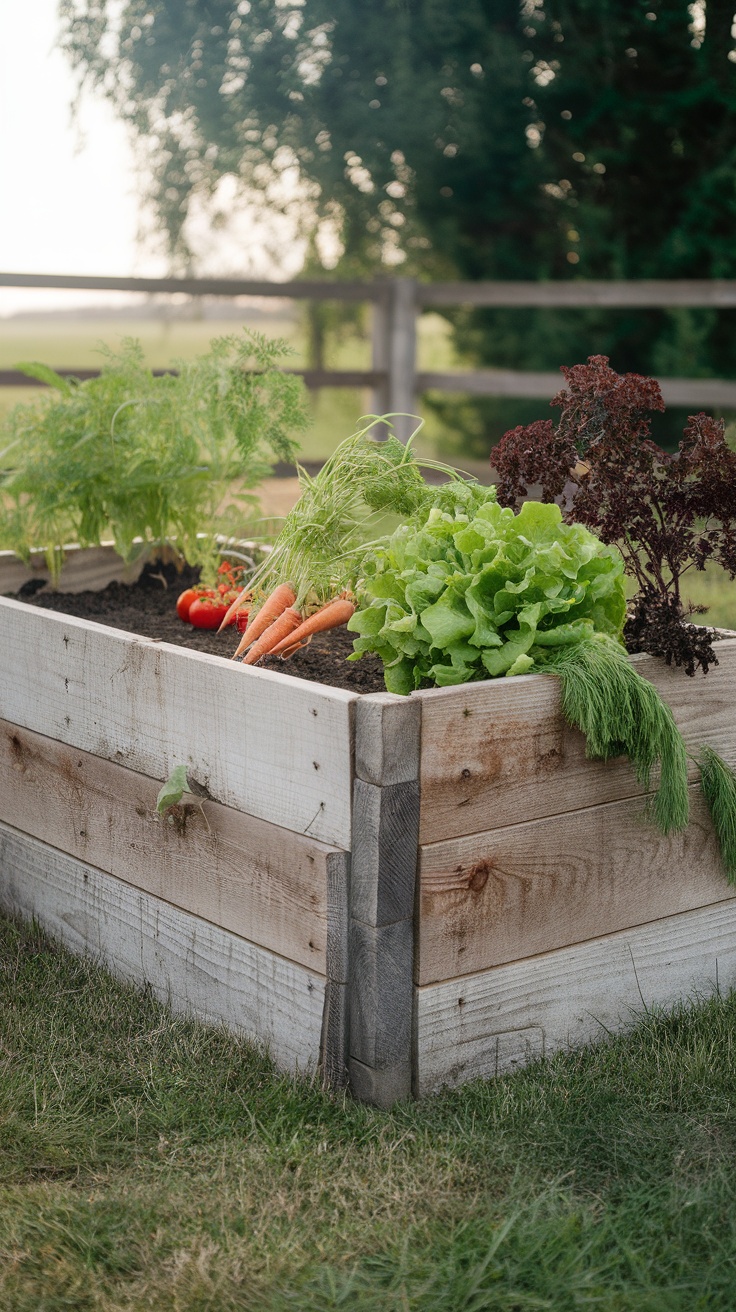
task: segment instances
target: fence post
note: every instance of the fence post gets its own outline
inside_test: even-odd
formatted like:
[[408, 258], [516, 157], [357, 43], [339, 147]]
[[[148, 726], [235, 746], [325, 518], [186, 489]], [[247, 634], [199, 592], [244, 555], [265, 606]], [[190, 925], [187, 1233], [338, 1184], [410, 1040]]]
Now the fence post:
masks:
[[402, 441], [406, 441], [417, 425], [414, 419], [407, 417], [417, 413], [416, 383], [417, 373], [416, 348], [416, 319], [417, 309], [416, 280], [408, 278], [394, 278], [386, 282], [384, 295], [374, 303], [373, 334], [373, 369], [384, 374], [385, 381], [376, 389], [374, 402], [377, 413], [393, 413], [399, 416], [392, 421], [395, 433]]
[[[384, 280], [377, 284], [379, 292], [372, 304], [372, 371], [379, 375], [379, 380], [374, 384], [371, 403], [372, 413], [383, 414], [389, 410], [388, 391], [389, 353], [388, 349], [390, 316], [389, 307], [391, 292], [390, 282]], [[376, 429], [376, 436], [386, 436], [385, 431], [382, 426], [380, 433]]]

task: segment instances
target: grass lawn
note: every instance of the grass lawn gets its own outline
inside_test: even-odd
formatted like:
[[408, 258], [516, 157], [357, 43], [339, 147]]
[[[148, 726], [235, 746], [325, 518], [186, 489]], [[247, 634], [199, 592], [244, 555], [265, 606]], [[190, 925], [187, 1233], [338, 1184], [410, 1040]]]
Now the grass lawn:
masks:
[[54, 1312], [58, 1309], [298, 1312], [463, 1312], [595, 1309], [605, 1312], [729, 1312], [736, 1304], [736, 1051], [736, 997], [711, 999], [667, 1017], [647, 1015], [632, 1035], [521, 1073], [381, 1113], [323, 1094], [315, 1084], [278, 1075], [263, 1055], [223, 1033], [172, 1017], [150, 997], [117, 984], [90, 962], [75, 960], [31, 929], [0, 920], [0, 1166], [0, 1307], [9, 1312]]

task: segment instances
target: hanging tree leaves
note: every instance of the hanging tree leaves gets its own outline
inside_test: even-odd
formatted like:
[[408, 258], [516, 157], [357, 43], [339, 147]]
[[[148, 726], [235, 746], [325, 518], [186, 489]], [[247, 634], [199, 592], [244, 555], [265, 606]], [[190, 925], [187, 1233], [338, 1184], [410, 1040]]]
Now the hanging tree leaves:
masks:
[[[319, 224], [331, 226], [341, 255], [340, 270], [353, 274], [396, 269], [421, 276], [469, 279], [694, 278], [736, 277], [736, 69], [731, 6], [714, 0], [702, 8], [681, 0], [633, 5], [614, 0], [495, 1], [379, 0], [368, 6], [349, 0], [122, 0], [60, 0], [63, 46], [84, 84], [103, 90], [141, 143], [157, 214], [179, 264], [186, 263], [194, 237], [190, 216], [209, 202], [215, 217], [226, 217], [237, 202], [222, 192], [223, 178], [272, 207], [287, 208], [317, 260]], [[664, 375], [736, 376], [736, 338], [725, 310], [613, 311], [602, 309], [447, 309], [461, 350], [478, 362], [518, 368], [554, 368], [558, 360], [605, 352], [619, 369]], [[508, 401], [473, 402], [479, 447], [487, 451], [488, 437], [478, 414], [508, 414]]]

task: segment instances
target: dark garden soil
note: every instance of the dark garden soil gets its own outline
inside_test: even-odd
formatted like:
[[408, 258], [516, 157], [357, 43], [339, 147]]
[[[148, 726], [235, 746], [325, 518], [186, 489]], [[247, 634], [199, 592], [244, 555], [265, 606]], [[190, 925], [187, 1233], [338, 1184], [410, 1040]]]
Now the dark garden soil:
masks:
[[[38, 589], [35, 580], [13, 595], [17, 600], [192, 649], [229, 658], [237, 646], [238, 636], [233, 627], [220, 634], [196, 629], [176, 616], [175, 604], [178, 594], [197, 580], [197, 572], [187, 568], [179, 574], [174, 566], [157, 563], [146, 566], [138, 582], [132, 586], [113, 582], [102, 590], [70, 594]], [[385, 690], [380, 659], [369, 655], [356, 662], [346, 661], [352, 650], [353, 636], [344, 628], [313, 637], [312, 643], [287, 661], [266, 658], [261, 667], [339, 688], [362, 693]]]

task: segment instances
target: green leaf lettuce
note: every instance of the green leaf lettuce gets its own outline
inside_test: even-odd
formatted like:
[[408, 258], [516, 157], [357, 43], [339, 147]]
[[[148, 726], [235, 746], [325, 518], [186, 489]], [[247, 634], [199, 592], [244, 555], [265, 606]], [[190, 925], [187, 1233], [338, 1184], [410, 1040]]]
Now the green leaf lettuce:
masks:
[[614, 547], [606, 547], [581, 525], [564, 525], [557, 505], [527, 502], [517, 514], [496, 504], [494, 489], [453, 482], [437, 490], [433, 505], [421, 507], [407, 522], [367, 553], [357, 591], [359, 607], [348, 626], [357, 636], [351, 660], [371, 651], [382, 658], [387, 690], [404, 694], [431, 685], [447, 686], [501, 675], [512, 676], [542, 667], [555, 649], [572, 645], [597, 632], [620, 640], [625, 614], [622, 559]]

